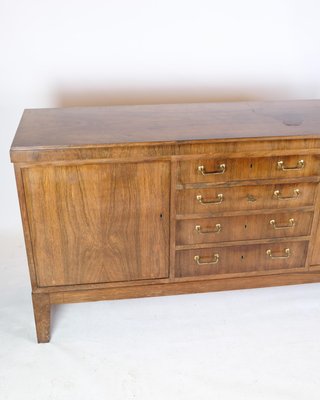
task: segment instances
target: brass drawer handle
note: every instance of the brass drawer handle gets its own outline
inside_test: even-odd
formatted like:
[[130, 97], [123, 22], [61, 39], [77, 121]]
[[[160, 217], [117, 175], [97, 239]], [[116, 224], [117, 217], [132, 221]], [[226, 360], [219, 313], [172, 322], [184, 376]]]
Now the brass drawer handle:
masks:
[[219, 261], [219, 254], [217, 253], [215, 254], [214, 255], [212, 261], [204, 262], [206, 261], [201, 261], [200, 257], [201, 256], [197, 255], [194, 257], [194, 261], [199, 265], [204, 265], [217, 264]]
[[196, 224], [195, 229], [199, 234], [205, 234], [216, 233], [220, 233], [222, 229], [221, 224], [216, 224], [214, 230], [201, 230], [201, 226]]
[[270, 220], [270, 224], [273, 228], [277, 230], [277, 229], [281, 229], [292, 228], [295, 226], [295, 220], [292, 218], [289, 219], [289, 224], [285, 225], [277, 225], [275, 220]]
[[294, 199], [298, 198], [301, 194], [300, 190], [298, 189], [294, 189], [293, 192], [294, 193], [293, 196], [289, 196], [287, 197], [281, 196], [281, 192], [278, 190], [274, 191], [273, 196], [276, 199], [281, 200]]
[[206, 172], [205, 167], [202, 165], [197, 167], [198, 172], [205, 176], [208, 175], [214, 175], [221, 174], [225, 173], [226, 169], [226, 165], [224, 164], [220, 164], [217, 171], [212, 171]]
[[224, 198], [223, 194], [218, 194], [217, 197], [218, 200], [216, 200], [204, 201], [202, 195], [197, 195], [196, 198], [199, 203], [204, 205], [209, 204], [221, 204], [224, 199]]
[[287, 249], [284, 249], [285, 255], [278, 256], [274, 256], [272, 253], [272, 250], [270, 249], [267, 250], [266, 253], [271, 259], [285, 259], [290, 257], [291, 255], [290, 249], [289, 248], [285, 248]]
[[305, 164], [304, 160], [300, 160], [296, 163], [298, 164], [294, 167], [285, 167], [283, 161], [278, 161], [277, 164], [277, 169], [284, 171], [300, 170], [304, 168]]

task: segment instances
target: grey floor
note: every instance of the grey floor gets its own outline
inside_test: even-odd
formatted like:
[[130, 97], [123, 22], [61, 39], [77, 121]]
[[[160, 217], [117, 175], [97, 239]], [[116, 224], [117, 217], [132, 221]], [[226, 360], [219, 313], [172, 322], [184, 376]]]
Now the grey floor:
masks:
[[99, 399], [125, 400], [136, 399], [175, 399], [218, 400], [297, 399], [320, 400], [320, 285], [316, 284], [212, 293], [204, 294], [55, 306], [53, 310], [52, 340], [50, 344], [36, 345], [26, 260], [21, 234], [3, 233], [0, 237], [0, 400]]

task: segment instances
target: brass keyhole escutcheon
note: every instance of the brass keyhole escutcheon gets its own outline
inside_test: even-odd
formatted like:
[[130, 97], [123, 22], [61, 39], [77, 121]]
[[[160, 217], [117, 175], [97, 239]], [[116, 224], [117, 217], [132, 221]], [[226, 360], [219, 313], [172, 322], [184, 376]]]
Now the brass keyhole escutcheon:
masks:
[[249, 194], [247, 196], [247, 201], [250, 202], [255, 202], [256, 200], [256, 199], [253, 195]]

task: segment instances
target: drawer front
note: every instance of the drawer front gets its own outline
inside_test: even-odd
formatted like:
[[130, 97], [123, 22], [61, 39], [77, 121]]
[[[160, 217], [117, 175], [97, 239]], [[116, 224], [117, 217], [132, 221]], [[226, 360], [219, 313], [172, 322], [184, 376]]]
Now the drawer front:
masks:
[[290, 212], [280, 213], [276, 213], [261, 215], [246, 215], [230, 217], [221, 217], [201, 219], [183, 220], [178, 220], [176, 224], [176, 244], [183, 245], [209, 243], [215, 243], [227, 241], [234, 241], [273, 238], [305, 236], [310, 234], [313, 212]]
[[221, 158], [207, 158], [195, 160], [181, 161], [178, 166], [178, 182], [182, 184], [190, 183], [213, 182], [217, 183], [222, 182], [241, 180], [261, 179], [284, 178], [301, 177], [317, 175], [319, 170], [319, 158], [311, 155], [305, 156], [293, 155], [295, 156], [286, 156], [250, 158], [233, 158], [229, 159]]
[[176, 277], [184, 277], [213, 276], [225, 274], [254, 273], [252, 272], [261, 273], [272, 271], [284, 271], [291, 269], [304, 268], [308, 244], [307, 240], [302, 242], [269, 243], [256, 245], [231, 246], [223, 247], [214, 247], [207, 249], [184, 250], [176, 252]]
[[270, 185], [263, 185], [224, 187], [205, 189], [195, 189], [177, 190], [176, 204], [177, 214], [212, 214], [224, 211], [249, 210], [290, 208], [313, 205], [315, 193], [316, 183], [297, 183], [295, 184], [288, 184], [280, 185], [276, 184]]

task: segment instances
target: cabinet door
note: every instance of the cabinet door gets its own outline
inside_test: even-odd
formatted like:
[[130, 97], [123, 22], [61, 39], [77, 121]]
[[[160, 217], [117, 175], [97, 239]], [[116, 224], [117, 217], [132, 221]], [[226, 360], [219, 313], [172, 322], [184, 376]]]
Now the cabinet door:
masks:
[[168, 276], [169, 262], [169, 214], [170, 162], [145, 162], [143, 163], [132, 163], [31, 167], [23, 170], [23, 175], [28, 216], [38, 285], [48, 286], [82, 284], [164, 278]]

